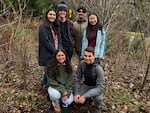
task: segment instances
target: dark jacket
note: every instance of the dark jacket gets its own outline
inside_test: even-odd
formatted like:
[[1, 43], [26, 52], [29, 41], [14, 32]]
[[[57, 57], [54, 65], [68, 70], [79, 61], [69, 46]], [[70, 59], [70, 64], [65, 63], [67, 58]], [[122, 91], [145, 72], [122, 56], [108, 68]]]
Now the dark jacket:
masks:
[[[75, 31], [73, 22], [71, 20], [67, 19], [66, 21], [67, 21], [68, 32], [68, 36], [72, 45], [73, 48], [75, 41]], [[64, 46], [65, 46], [65, 45], [64, 44]]]
[[[51, 60], [53, 54], [54, 54], [56, 50], [55, 47], [54, 42], [51, 31], [50, 26], [48, 27], [43, 24], [45, 23], [42, 23], [39, 28], [39, 66], [47, 66], [50, 61], [50, 58]], [[62, 42], [60, 36], [58, 36], [58, 48], [62, 48]]]

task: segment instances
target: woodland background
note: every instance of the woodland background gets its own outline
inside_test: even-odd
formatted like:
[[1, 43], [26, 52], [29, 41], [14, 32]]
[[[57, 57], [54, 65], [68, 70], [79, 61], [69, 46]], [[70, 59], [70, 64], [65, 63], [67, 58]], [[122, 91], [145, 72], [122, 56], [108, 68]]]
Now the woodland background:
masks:
[[[103, 107], [102, 108], [101, 113], [150, 113], [150, 43], [150, 0], [64, 0], [69, 8], [68, 13], [68, 17], [74, 21], [76, 18], [76, 8], [81, 5], [87, 8], [88, 13], [92, 11], [96, 12], [100, 18], [101, 24], [106, 28], [107, 34], [107, 47], [106, 58], [102, 61], [102, 65], [105, 71], [106, 84]], [[0, 0], [0, 113], [52, 113], [52, 109], [50, 101], [47, 98], [47, 94], [43, 92], [41, 85], [41, 81], [42, 69], [38, 65], [38, 30], [44, 14], [48, 7], [57, 5], [61, 0]], [[69, 108], [71, 113], [77, 113], [75, 112], [83, 113], [82, 110], [73, 105]], [[72, 64], [75, 70], [76, 70], [78, 62], [76, 55], [74, 54]], [[85, 106], [83, 109], [89, 108]]]

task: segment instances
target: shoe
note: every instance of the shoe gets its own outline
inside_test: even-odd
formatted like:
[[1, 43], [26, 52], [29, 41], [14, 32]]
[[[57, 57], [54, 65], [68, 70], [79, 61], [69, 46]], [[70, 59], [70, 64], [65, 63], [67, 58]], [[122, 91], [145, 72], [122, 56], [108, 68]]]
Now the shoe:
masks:
[[90, 111], [90, 113], [98, 113], [100, 112], [94, 111]]
[[57, 113], [61, 113], [61, 107], [60, 106], [56, 106], [55, 108], [54, 106], [54, 111]]
[[83, 113], [91, 113], [89, 112], [91, 111], [87, 110]]
[[69, 113], [69, 112], [68, 109], [69, 111], [68, 107], [62, 107], [61, 113]]
[[100, 108], [94, 107], [90, 110], [90, 113], [99, 113], [100, 112]]

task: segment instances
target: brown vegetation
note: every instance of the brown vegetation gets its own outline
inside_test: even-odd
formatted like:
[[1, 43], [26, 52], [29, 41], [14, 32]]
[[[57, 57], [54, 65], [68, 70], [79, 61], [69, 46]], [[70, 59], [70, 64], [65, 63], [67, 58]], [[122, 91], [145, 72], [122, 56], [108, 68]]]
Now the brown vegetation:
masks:
[[[102, 10], [96, 10], [100, 17], [101, 17], [101, 21], [107, 31], [107, 49], [106, 56], [105, 60], [101, 61], [103, 67], [105, 71], [105, 77], [106, 79], [104, 101], [101, 113], [150, 113], [150, 78], [149, 74], [150, 62], [150, 47], [149, 38], [144, 38], [149, 36], [149, 12], [149, 5], [144, 2], [136, 7], [132, 4], [127, 2], [114, 0], [110, 1], [105, 0], [101, 1], [93, 2], [89, 0], [85, 0], [84, 5], [87, 6], [88, 10], [94, 10], [99, 8]], [[42, 91], [41, 81], [42, 69], [38, 65], [38, 29], [40, 21], [39, 19], [30, 20], [29, 18], [23, 20], [21, 14], [26, 5], [23, 5], [24, 7], [19, 7], [19, 10], [21, 13], [14, 14], [13, 20], [9, 20], [9, 17], [0, 21], [0, 89], [0, 113], [52, 113], [53, 110], [50, 102], [47, 97], [47, 93]], [[74, 104], [70, 106], [70, 113], [83, 113], [83, 110], [90, 109], [91, 105], [76, 105]], [[75, 71], [76, 70], [78, 62], [76, 55], [74, 55], [72, 62]], [[75, 1], [68, 0], [68, 5], [74, 4], [75, 9], [77, 5]], [[136, 0], [137, 4], [139, 0]], [[11, 9], [14, 9], [13, 5]], [[134, 37], [134, 40], [131, 39]]]
[[[0, 108], [2, 108], [0, 112], [7, 113], [26, 113], [24, 112], [33, 113], [51, 113], [53, 109], [52, 110], [51, 104], [47, 97], [47, 93], [42, 91], [41, 82], [42, 69], [38, 66], [37, 62], [38, 50], [38, 42], [37, 38], [38, 30], [36, 29], [26, 29], [21, 31], [18, 35], [22, 37], [15, 38], [14, 43], [14, 47], [16, 51], [14, 53], [15, 59], [12, 59], [13, 63], [9, 64], [7, 67], [5, 63], [1, 63], [0, 68], [1, 68], [0, 77]], [[106, 113], [122, 112], [139, 113], [137, 112], [145, 113], [149, 113], [150, 111], [149, 107], [150, 103], [149, 90], [149, 79], [147, 76], [146, 82], [143, 88], [141, 89], [142, 84], [146, 73], [142, 71], [146, 70], [148, 62], [146, 62], [146, 59], [143, 59], [141, 64], [141, 59], [136, 59], [132, 57], [128, 54], [126, 54], [125, 50], [126, 45], [123, 46], [123, 39], [119, 37], [119, 34], [108, 40], [108, 46], [106, 55], [106, 59], [102, 62], [105, 72], [106, 81], [106, 85], [104, 99], [104, 103], [101, 112]], [[85, 106], [83, 105], [80, 109], [74, 103], [70, 108], [71, 113], [76, 113], [76, 108], [81, 113], [86, 109], [90, 107], [90, 105]], [[76, 69], [78, 62], [77, 58], [78, 57], [74, 56], [72, 61], [74, 69]], [[6, 37], [10, 37], [10, 33], [5, 33]], [[10, 40], [6, 40], [6, 42], [10, 42]], [[3, 56], [0, 57], [3, 59]]]

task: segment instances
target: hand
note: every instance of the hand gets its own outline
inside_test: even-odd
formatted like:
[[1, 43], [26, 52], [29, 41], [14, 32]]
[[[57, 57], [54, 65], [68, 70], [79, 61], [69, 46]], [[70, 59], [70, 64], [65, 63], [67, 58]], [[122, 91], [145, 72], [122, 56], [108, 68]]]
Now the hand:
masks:
[[74, 96], [74, 101], [75, 103], [79, 103], [80, 94], [79, 96], [79, 94]]
[[68, 93], [66, 90], [63, 94], [63, 96], [67, 95]]
[[82, 95], [79, 99], [79, 103], [84, 104], [84, 103], [86, 100], [87, 99], [83, 96]]
[[62, 97], [62, 101], [63, 99], [64, 101], [68, 99], [68, 96], [66, 95]]
[[80, 57], [79, 60], [80, 61], [84, 60], [84, 58], [82, 57]]
[[68, 92], [66, 90], [62, 95], [62, 100], [67, 100], [68, 98]]

